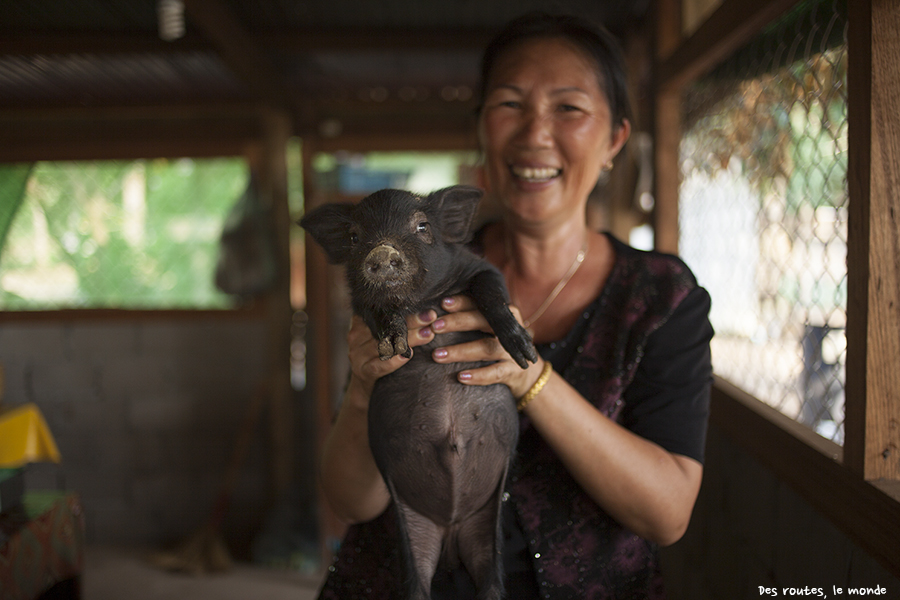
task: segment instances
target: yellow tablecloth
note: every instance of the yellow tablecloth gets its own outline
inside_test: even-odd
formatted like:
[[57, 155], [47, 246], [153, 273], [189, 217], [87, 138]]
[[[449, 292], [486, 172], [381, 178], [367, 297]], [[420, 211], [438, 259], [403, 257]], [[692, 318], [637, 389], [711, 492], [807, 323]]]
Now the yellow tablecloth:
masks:
[[19, 468], [30, 462], [42, 462], [47, 461], [60, 462], [60, 454], [46, 423], [37, 406], [33, 404], [26, 404], [4, 411], [0, 413], [0, 468]]

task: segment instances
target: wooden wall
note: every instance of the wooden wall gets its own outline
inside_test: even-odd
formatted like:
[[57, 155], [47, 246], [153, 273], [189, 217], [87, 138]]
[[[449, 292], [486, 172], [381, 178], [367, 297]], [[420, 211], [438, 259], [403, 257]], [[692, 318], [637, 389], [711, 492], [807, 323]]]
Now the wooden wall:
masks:
[[[844, 533], [784, 480], [749, 453], [726, 432], [713, 424], [709, 432], [704, 478], [699, 498], [689, 529], [682, 540], [662, 552], [665, 582], [669, 600], [747, 600], [774, 597], [760, 592], [759, 587], [777, 589], [777, 597], [817, 598], [815, 594], [790, 596], [783, 588], [820, 588], [831, 599], [849, 598], [849, 588], [882, 588], [887, 591], [875, 597], [886, 598], [900, 597], [900, 580]], [[844, 596], [833, 594], [833, 587], [844, 588]]]

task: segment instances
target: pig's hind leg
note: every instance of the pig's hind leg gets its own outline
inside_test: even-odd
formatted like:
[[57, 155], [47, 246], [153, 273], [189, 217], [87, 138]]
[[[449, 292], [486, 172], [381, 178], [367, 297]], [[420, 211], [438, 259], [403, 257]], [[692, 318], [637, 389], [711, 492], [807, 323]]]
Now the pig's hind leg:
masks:
[[501, 501], [506, 477], [504, 472], [493, 496], [484, 506], [476, 511], [460, 524], [457, 533], [458, 550], [460, 559], [474, 581], [477, 589], [477, 600], [499, 600], [504, 597], [502, 558], [502, 536], [500, 524]]
[[404, 546], [403, 550], [408, 600], [429, 600], [432, 580], [441, 556], [444, 530], [428, 518], [418, 513], [400, 501], [395, 497], [401, 533], [401, 542]]

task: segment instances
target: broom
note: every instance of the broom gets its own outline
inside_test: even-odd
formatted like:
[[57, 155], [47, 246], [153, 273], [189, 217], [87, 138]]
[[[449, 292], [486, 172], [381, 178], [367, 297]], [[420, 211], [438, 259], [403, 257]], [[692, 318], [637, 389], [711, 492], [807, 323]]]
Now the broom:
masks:
[[248, 450], [267, 394], [265, 385], [260, 385], [250, 402], [242, 419], [241, 425], [231, 459], [228, 465], [224, 480], [209, 518], [205, 524], [176, 547], [169, 551], [158, 552], [149, 558], [149, 562], [156, 567], [171, 571], [186, 573], [197, 576], [205, 574], [230, 570], [233, 564], [230, 553], [220, 533], [220, 528], [228, 509], [230, 502], [240, 471]]

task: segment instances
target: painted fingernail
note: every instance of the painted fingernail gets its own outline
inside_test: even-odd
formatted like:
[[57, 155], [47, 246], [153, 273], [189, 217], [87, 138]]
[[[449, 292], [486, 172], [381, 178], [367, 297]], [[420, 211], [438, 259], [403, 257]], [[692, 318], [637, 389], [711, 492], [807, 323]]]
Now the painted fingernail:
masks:
[[442, 300], [442, 305], [446, 307], [451, 307], [455, 305], [456, 303], [456, 299], [452, 297], [447, 297]]
[[448, 352], [446, 349], [442, 348], [438, 348], [433, 351], [433, 357], [437, 359], [442, 359], [447, 357], [448, 356]]
[[458, 379], [461, 381], [468, 381], [472, 379], [472, 374], [469, 372], [465, 371], [458, 373]]
[[429, 327], [424, 327], [419, 330], [419, 337], [422, 339], [428, 339], [432, 337], [433, 333]]
[[444, 329], [446, 326], [446, 322], [442, 319], [438, 319], [431, 324], [431, 327], [436, 331]]
[[435, 317], [434, 313], [430, 310], [422, 311], [418, 316], [419, 320], [424, 323], [430, 323]]

